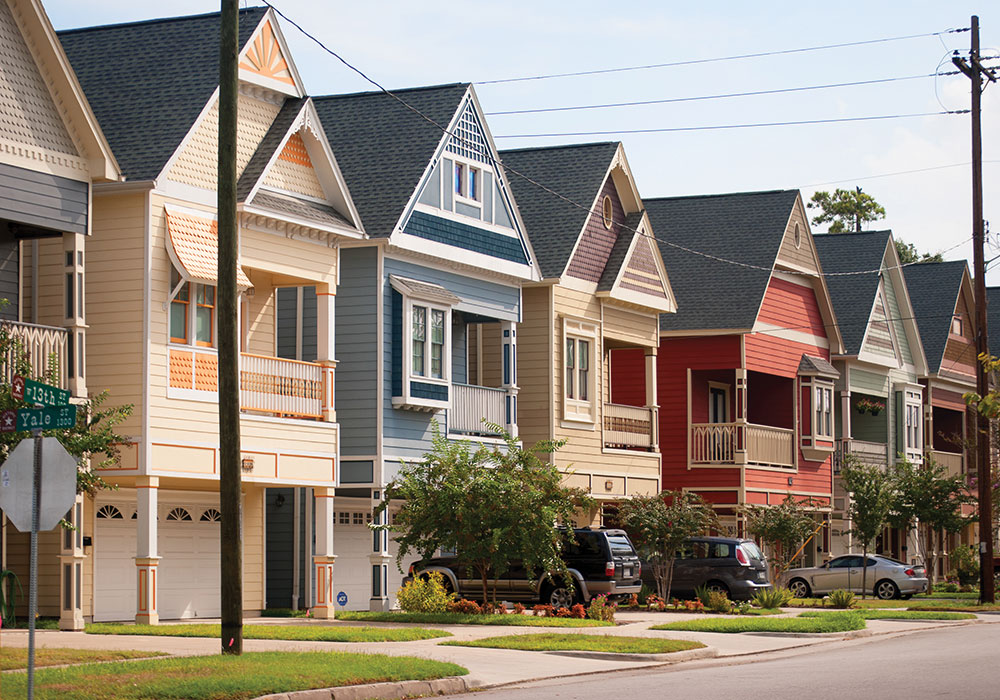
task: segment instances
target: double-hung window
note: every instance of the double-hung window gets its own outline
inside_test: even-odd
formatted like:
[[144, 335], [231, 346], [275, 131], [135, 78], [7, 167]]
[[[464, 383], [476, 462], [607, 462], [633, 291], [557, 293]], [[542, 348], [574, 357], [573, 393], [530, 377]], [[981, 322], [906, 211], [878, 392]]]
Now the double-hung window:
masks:
[[570, 337], [566, 339], [566, 397], [572, 400], [589, 401], [590, 340]]
[[449, 313], [445, 310], [415, 303], [411, 307], [411, 332], [410, 336], [411, 358], [411, 373], [418, 377], [429, 377], [433, 379], [445, 379], [445, 361], [446, 317]]
[[831, 385], [817, 383], [814, 387], [814, 427], [813, 434], [816, 438], [832, 440], [834, 436], [833, 405], [833, 389]]
[[897, 418], [896, 425], [902, 436], [897, 440], [897, 450], [904, 451], [907, 459], [914, 462], [922, 461], [923, 445], [922, 408], [922, 390], [916, 386], [908, 385], [898, 385], [897, 392], [897, 409], [901, 414], [900, 418]]
[[178, 290], [170, 301], [169, 318], [169, 335], [171, 343], [192, 344], [204, 347], [214, 347], [215, 341], [216, 291], [214, 286], [188, 282], [181, 283], [180, 273], [172, 269], [171, 278], [171, 288]]
[[563, 318], [563, 365], [562, 369], [563, 385], [563, 418], [574, 423], [585, 423], [591, 426], [598, 420], [598, 414], [596, 399], [596, 387], [600, 385], [594, 369], [598, 366], [596, 357], [597, 345], [597, 326], [573, 319]]

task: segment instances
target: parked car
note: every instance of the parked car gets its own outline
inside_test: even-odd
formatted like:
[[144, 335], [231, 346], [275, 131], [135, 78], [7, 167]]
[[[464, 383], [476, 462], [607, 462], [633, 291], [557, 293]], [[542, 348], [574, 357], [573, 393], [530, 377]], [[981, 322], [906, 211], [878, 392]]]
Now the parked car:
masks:
[[[511, 561], [507, 572], [488, 585], [496, 585], [497, 600], [525, 602], [539, 602], [557, 607], [568, 607], [576, 602], [588, 603], [595, 595], [606, 594], [614, 600], [641, 591], [641, 564], [633, 546], [624, 530], [582, 528], [573, 530], [575, 542], [569, 543], [563, 548], [563, 557], [574, 583], [571, 587], [559, 576], [541, 575], [532, 577], [520, 561]], [[443, 573], [446, 588], [466, 598], [477, 599], [482, 598], [482, 584], [473, 571], [458, 564], [456, 556], [435, 558], [413, 564], [402, 583], [432, 571]]]
[[[690, 538], [675, 561], [671, 587], [671, 596], [693, 596], [696, 588], [703, 587], [724, 593], [732, 600], [750, 600], [758, 590], [771, 587], [764, 555], [752, 540], [740, 538], [703, 536]], [[656, 590], [655, 580], [649, 566], [643, 568], [643, 580], [649, 588]]]
[[[789, 588], [795, 596], [800, 598], [826, 594], [833, 590], [843, 589], [861, 593], [863, 586], [863, 555], [850, 554], [837, 557], [818, 567], [793, 569], [786, 574]], [[881, 599], [908, 598], [915, 594], [927, 591], [929, 586], [923, 566], [905, 564], [881, 555], [869, 555], [867, 562], [867, 592]]]

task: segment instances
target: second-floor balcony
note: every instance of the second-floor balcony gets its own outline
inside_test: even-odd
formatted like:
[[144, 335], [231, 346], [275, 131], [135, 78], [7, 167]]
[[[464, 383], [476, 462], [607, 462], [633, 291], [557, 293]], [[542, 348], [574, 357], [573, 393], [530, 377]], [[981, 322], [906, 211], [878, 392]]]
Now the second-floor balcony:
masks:
[[3, 321], [0, 325], [9, 340], [3, 358], [3, 377], [8, 385], [15, 374], [26, 370], [32, 377], [48, 377], [50, 369], [55, 371], [55, 384], [61, 388], [67, 388], [67, 376], [69, 364], [68, 349], [69, 331], [64, 328], [12, 321]]
[[834, 456], [834, 472], [839, 473], [846, 462], [848, 455], [852, 456], [862, 464], [876, 467], [885, 468], [888, 464], [887, 444], [883, 442], [868, 441], [852, 439], [844, 439], [839, 441]]
[[658, 441], [656, 436], [657, 420], [656, 408], [634, 406], [611, 403], [604, 403], [603, 408], [603, 439], [605, 447], [615, 449], [656, 450]]
[[742, 465], [792, 469], [796, 464], [795, 455], [794, 430], [790, 429], [749, 423], [730, 422], [691, 424], [690, 429], [690, 459], [692, 464], [705, 465]]
[[472, 436], [500, 436], [497, 426], [502, 428], [512, 423], [508, 410], [508, 399], [512, 393], [505, 389], [458, 383], [451, 383], [451, 407], [448, 413], [448, 432]]
[[932, 450], [927, 453], [928, 457], [938, 464], [945, 467], [947, 471], [946, 474], [949, 477], [959, 476], [965, 473], [964, 462], [964, 455], [961, 453], [938, 450]]

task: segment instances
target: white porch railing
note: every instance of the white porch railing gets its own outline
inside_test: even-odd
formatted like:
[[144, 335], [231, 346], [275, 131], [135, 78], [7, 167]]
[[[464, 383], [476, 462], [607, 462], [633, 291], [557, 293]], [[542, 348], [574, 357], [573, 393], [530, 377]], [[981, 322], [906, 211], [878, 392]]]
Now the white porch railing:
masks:
[[322, 366], [318, 364], [265, 356], [241, 353], [240, 382], [241, 410], [256, 411], [306, 418], [323, 418], [323, 385]]
[[934, 460], [937, 464], [944, 466], [947, 470], [947, 475], [950, 477], [962, 475], [964, 471], [964, 455], [961, 453], [955, 453], [932, 450], [928, 452], [929, 457]]
[[638, 448], [649, 449], [654, 447], [653, 427], [655, 422], [651, 408], [608, 403], [604, 403], [603, 412], [604, 446], [615, 448]]
[[17, 355], [22, 352], [27, 356], [32, 376], [44, 377], [49, 367], [50, 358], [54, 358], [58, 368], [58, 384], [60, 388], [67, 388], [68, 364], [67, 350], [69, 334], [67, 329], [56, 327], [11, 321], [2, 321], [2, 327], [15, 342], [10, 344], [2, 359], [4, 363], [3, 373], [8, 385], [16, 371]]
[[885, 468], [888, 464], [887, 443], [882, 443], [850, 439], [840, 440], [834, 456], [834, 472], [839, 473], [843, 467], [846, 456], [851, 453], [862, 463], [866, 465]]
[[794, 430], [754, 424], [732, 423], [691, 424], [691, 452], [690, 459], [693, 464], [746, 464], [786, 468], [795, 467]]
[[488, 436], [500, 434], [486, 424], [506, 425], [505, 404], [507, 393], [506, 389], [454, 383], [451, 386], [451, 408], [448, 415], [448, 432], [453, 433]]

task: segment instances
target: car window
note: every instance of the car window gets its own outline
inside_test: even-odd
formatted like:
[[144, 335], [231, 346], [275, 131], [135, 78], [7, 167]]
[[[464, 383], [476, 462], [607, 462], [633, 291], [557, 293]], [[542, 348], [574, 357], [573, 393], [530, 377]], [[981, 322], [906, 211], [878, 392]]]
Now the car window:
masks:
[[764, 555], [754, 542], [750, 541], [745, 541], [740, 545], [750, 558], [759, 561], [764, 561]]
[[734, 556], [733, 547], [734, 547], [732, 543], [718, 542], [709, 543], [709, 558], [728, 558]]
[[687, 558], [696, 559], [704, 559], [708, 557], [708, 543], [704, 542], [696, 542], [691, 544], [691, 555]]
[[829, 568], [847, 568], [860, 565], [860, 557], [852, 556], [843, 556], [832, 560], [829, 565]]
[[622, 535], [609, 535], [607, 537], [613, 555], [630, 555], [634, 554], [634, 549], [626, 536]]
[[[868, 567], [877, 566], [879, 562], [876, 560], [868, 557], [867, 561], [867, 565]], [[860, 561], [858, 565], [859, 567], [860, 565]]]
[[599, 557], [603, 556], [599, 540], [596, 534], [575, 533], [576, 543], [570, 545], [565, 549], [565, 553], [569, 556], [592, 557]]

